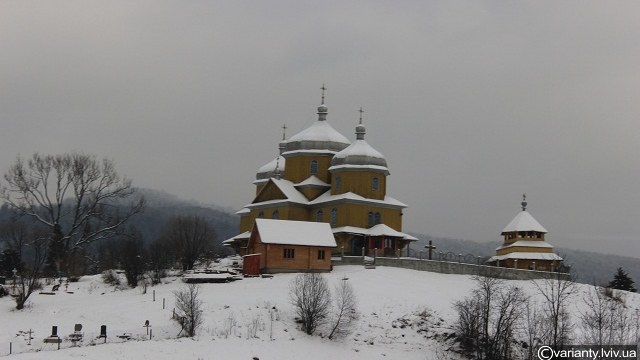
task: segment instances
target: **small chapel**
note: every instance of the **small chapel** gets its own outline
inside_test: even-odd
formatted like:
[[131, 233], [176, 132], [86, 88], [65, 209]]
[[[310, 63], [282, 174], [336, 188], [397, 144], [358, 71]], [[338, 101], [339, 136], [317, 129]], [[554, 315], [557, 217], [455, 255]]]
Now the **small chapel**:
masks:
[[[323, 85], [321, 103], [317, 110], [317, 119], [307, 128], [287, 139], [284, 133], [279, 146], [279, 155], [257, 170], [255, 181], [255, 195], [253, 201], [236, 213], [240, 215], [240, 233], [222, 243], [227, 246], [231, 246], [240, 256], [258, 252], [256, 238], [269, 238], [268, 234], [256, 234], [256, 231], [271, 231], [264, 221], [256, 228], [256, 219], [260, 219], [328, 224], [335, 244], [327, 250], [326, 257], [351, 255], [356, 256], [401, 256], [406, 254], [409, 242], [418, 240], [410, 235], [402, 232], [402, 214], [407, 205], [387, 195], [387, 183], [390, 172], [385, 157], [365, 140], [366, 130], [362, 117], [362, 108], [355, 132], [355, 141], [351, 141], [333, 128], [328, 121], [328, 108], [325, 104], [325, 89]], [[270, 261], [280, 260], [281, 264], [288, 260], [293, 263], [298, 255], [309, 252], [291, 249], [280, 249], [269, 257]], [[305, 234], [305, 228], [302, 223], [291, 227], [300, 232], [294, 236], [290, 234], [282, 235], [291, 238], [297, 238], [295, 246], [314, 246]], [[314, 262], [325, 256], [324, 250], [320, 249], [314, 258]]]
[[486, 261], [490, 265], [519, 269], [524, 269], [546, 271], [558, 271], [562, 264], [563, 258], [554, 253], [553, 246], [545, 240], [546, 230], [527, 210], [527, 206], [526, 195], [523, 194], [523, 199], [521, 203], [522, 209], [504, 229], [501, 234], [503, 237], [503, 244], [496, 249], [496, 255]]

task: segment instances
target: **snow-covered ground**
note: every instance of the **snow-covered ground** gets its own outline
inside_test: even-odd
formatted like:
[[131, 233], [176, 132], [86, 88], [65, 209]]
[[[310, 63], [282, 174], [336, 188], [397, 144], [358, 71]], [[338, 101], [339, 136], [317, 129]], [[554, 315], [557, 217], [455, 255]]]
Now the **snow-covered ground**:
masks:
[[[353, 334], [337, 341], [316, 336], [308, 336], [298, 329], [288, 295], [289, 284], [296, 274], [278, 274], [271, 278], [249, 278], [229, 283], [200, 285], [205, 321], [195, 339], [176, 339], [180, 328], [171, 318], [174, 301], [173, 292], [186, 286], [179, 278], [168, 278], [164, 284], [148, 288], [146, 295], [139, 289], [117, 288], [104, 284], [101, 276], [86, 276], [76, 283], [71, 283], [66, 294], [63, 285], [56, 295], [33, 294], [25, 310], [15, 311], [13, 300], [8, 297], [0, 298], [0, 356], [8, 355], [11, 341], [15, 359], [66, 359], [74, 357], [93, 359], [250, 359], [295, 359], [316, 360], [337, 359], [457, 359], [456, 354], [446, 351], [446, 346], [433, 337], [445, 337], [455, 316], [451, 303], [468, 295], [475, 283], [470, 276], [441, 274], [385, 267], [365, 269], [361, 266], [337, 266], [332, 273], [325, 274], [331, 286], [347, 278], [356, 292], [361, 318]], [[83, 324], [84, 339], [76, 345], [65, 339], [59, 351], [56, 344], [45, 344], [42, 340], [50, 334], [52, 325], [58, 325], [58, 333], [63, 339], [72, 333], [75, 323]], [[537, 291], [530, 281], [510, 281], [533, 295]], [[108, 338], [106, 344], [98, 337], [101, 325], [107, 325]], [[640, 296], [629, 296], [631, 308], [640, 308]], [[148, 319], [153, 336], [150, 341], [144, 324]], [[32, 329], [34, 338], [28, 346], [26, 332]], [[124, 333], [132, 335], [130, 341], [116, 337]], [[585, 291], [589, 286], [578, 284], [580, 291]]]

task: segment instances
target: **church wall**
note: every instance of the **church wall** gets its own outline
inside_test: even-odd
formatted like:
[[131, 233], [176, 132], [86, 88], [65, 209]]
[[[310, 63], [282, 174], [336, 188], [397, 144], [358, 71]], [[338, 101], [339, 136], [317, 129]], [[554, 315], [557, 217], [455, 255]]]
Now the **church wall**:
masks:
[[273, 219], [273, 212], [277, 210], [278, 212], [278, 219], [285, 220], [308, 221], [309, 214], [307, 208], [288, 205], [282, 205], [278, 206], [268, 207], [252, 209], [250, 213], [241, 218], [240, 228], [240, 232], [250, 231], [255, 223], [255, 219], [259, 217], [261, 211], [263, 214], [262, 218]]
[[332, 155], [313, 155], [298, 154], [286, 158], [287, 167], [285, 168], [284, 179], [297, 183], [301, 182], [311, 176], [310, 169], [312, 160], [316, 160], [318, 163], [318, 170], [315, 175], [321, 180], [327, 183], [331, 182], [328, 170]]
[[380, 213], [381, 223], [382, 223], [398, 231], [402, 231], [402, 211], [397, 209], [393, 209], [363, 204], [343, 203], [320, 207], [314, 207], [309, 213], [307, 221], [317, 221], [317, 214], [318, 210], [322, 210], [322, 222], [330, 223], [331, 217], [331, 210], [335, 208], [337, 211], [336, 224], [331, 227], [352, 226], [364, 228], [369, 228], [369, 212], [376, 213]]
[[[332, 194], [340, 194], [349, 192], [353, 192], [366, 198], [376, 199], [380, 200], [384, 199], [386, 192], [386, 177], [383, 173], [371, 171], [334, 171], [332, 175], [334, 177], [340, 177], [340, 188], [338, 189], [334, 185], [332, 189]], [[373, 178], [378, 177], [378, 190], [373, 190]]]

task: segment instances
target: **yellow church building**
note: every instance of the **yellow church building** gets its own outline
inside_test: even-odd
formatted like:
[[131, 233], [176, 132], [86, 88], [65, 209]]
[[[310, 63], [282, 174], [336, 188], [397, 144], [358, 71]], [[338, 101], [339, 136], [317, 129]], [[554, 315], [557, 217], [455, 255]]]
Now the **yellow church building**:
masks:
[[523, 194], [522, 209], [514, 218], [503, 230], [501, 234], [504, 241], [502, 245], [496, 249], [496, 255], [490, 258], [487, 263], [491, 265], [511, 268], [536, 270], [545, 271], [558, 271], [562, 263], [563, 258], [554, 253], [553, 246], [544, 239], [548, 231], [526, 210], [527, 205], [526, 198]]
[[408, 243], [418, 239], [402, 232], [402, 214], [407, 205], [387, 195], [387, 181], [390, 173], [384, 156], [365, 141], [366, 129], [362, 122], [362, 110], [360, 110], [360, 120], [355, 130], [356, 139], [352, 142], [333, 128], [327, 120], [328, 109], [324, 102], [324, 88], [322, 101], [317, 110], [318, 119], [312, 125], [287, 139], [283, 138], [279, 145], [280, 155], [260, 168], [256, 174], [254, 199], [240, 211], [240, 234], [222, 243], [231, 247], [240, 255], [246, 255], [251, 232], [257, 219], [273, 219], [329, 223], [337, 246], [332, 251], [334, 255], [400, 256], [406, 254]]

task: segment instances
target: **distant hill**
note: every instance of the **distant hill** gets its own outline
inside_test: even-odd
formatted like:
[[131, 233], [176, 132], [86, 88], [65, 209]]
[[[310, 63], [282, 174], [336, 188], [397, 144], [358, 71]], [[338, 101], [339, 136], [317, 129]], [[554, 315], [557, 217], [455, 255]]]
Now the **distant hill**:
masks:
[[[560, 247], [556, 247], [554, 251], [565, 259], [565, 263], [571, 266], [572, 272], [578, 282], [591, 284], [604, 285], [611, 281], [617, 268], [622, 267], [636, 283], [640, 284], [640, 258], [606, 254]], [[424, 246], [431, 240], [437, 251], [448, 253], [479, 256], [487, 258], [495, 254], [495, 250], [502, 242], [477, 242], [470, 240], [437, 237], [412, 233], [420, 240], [411, 244], [411, 251], [413, 255], [417, 255], [419, 251], [425, 251]]]
[[144, 196], [146, 204], [144, 212], [134, 217], [131, 222], [143, 235], [146, 241], [151, 241], [160, 237], [165, 224], [173, 217], [178, 216], [188, 216], [192, 215], [199, 216], [211, 223], [215, 228], [220, 242], [238, 234], [239, 224], [239, 216], [235, 214], [230, 210], [222, 208], [212, 204], [203, 204], [193, 201], [189, 201], [183, 200], [171, 194], [161, 191], [141, 188], [136, 190], [140, 195]]

